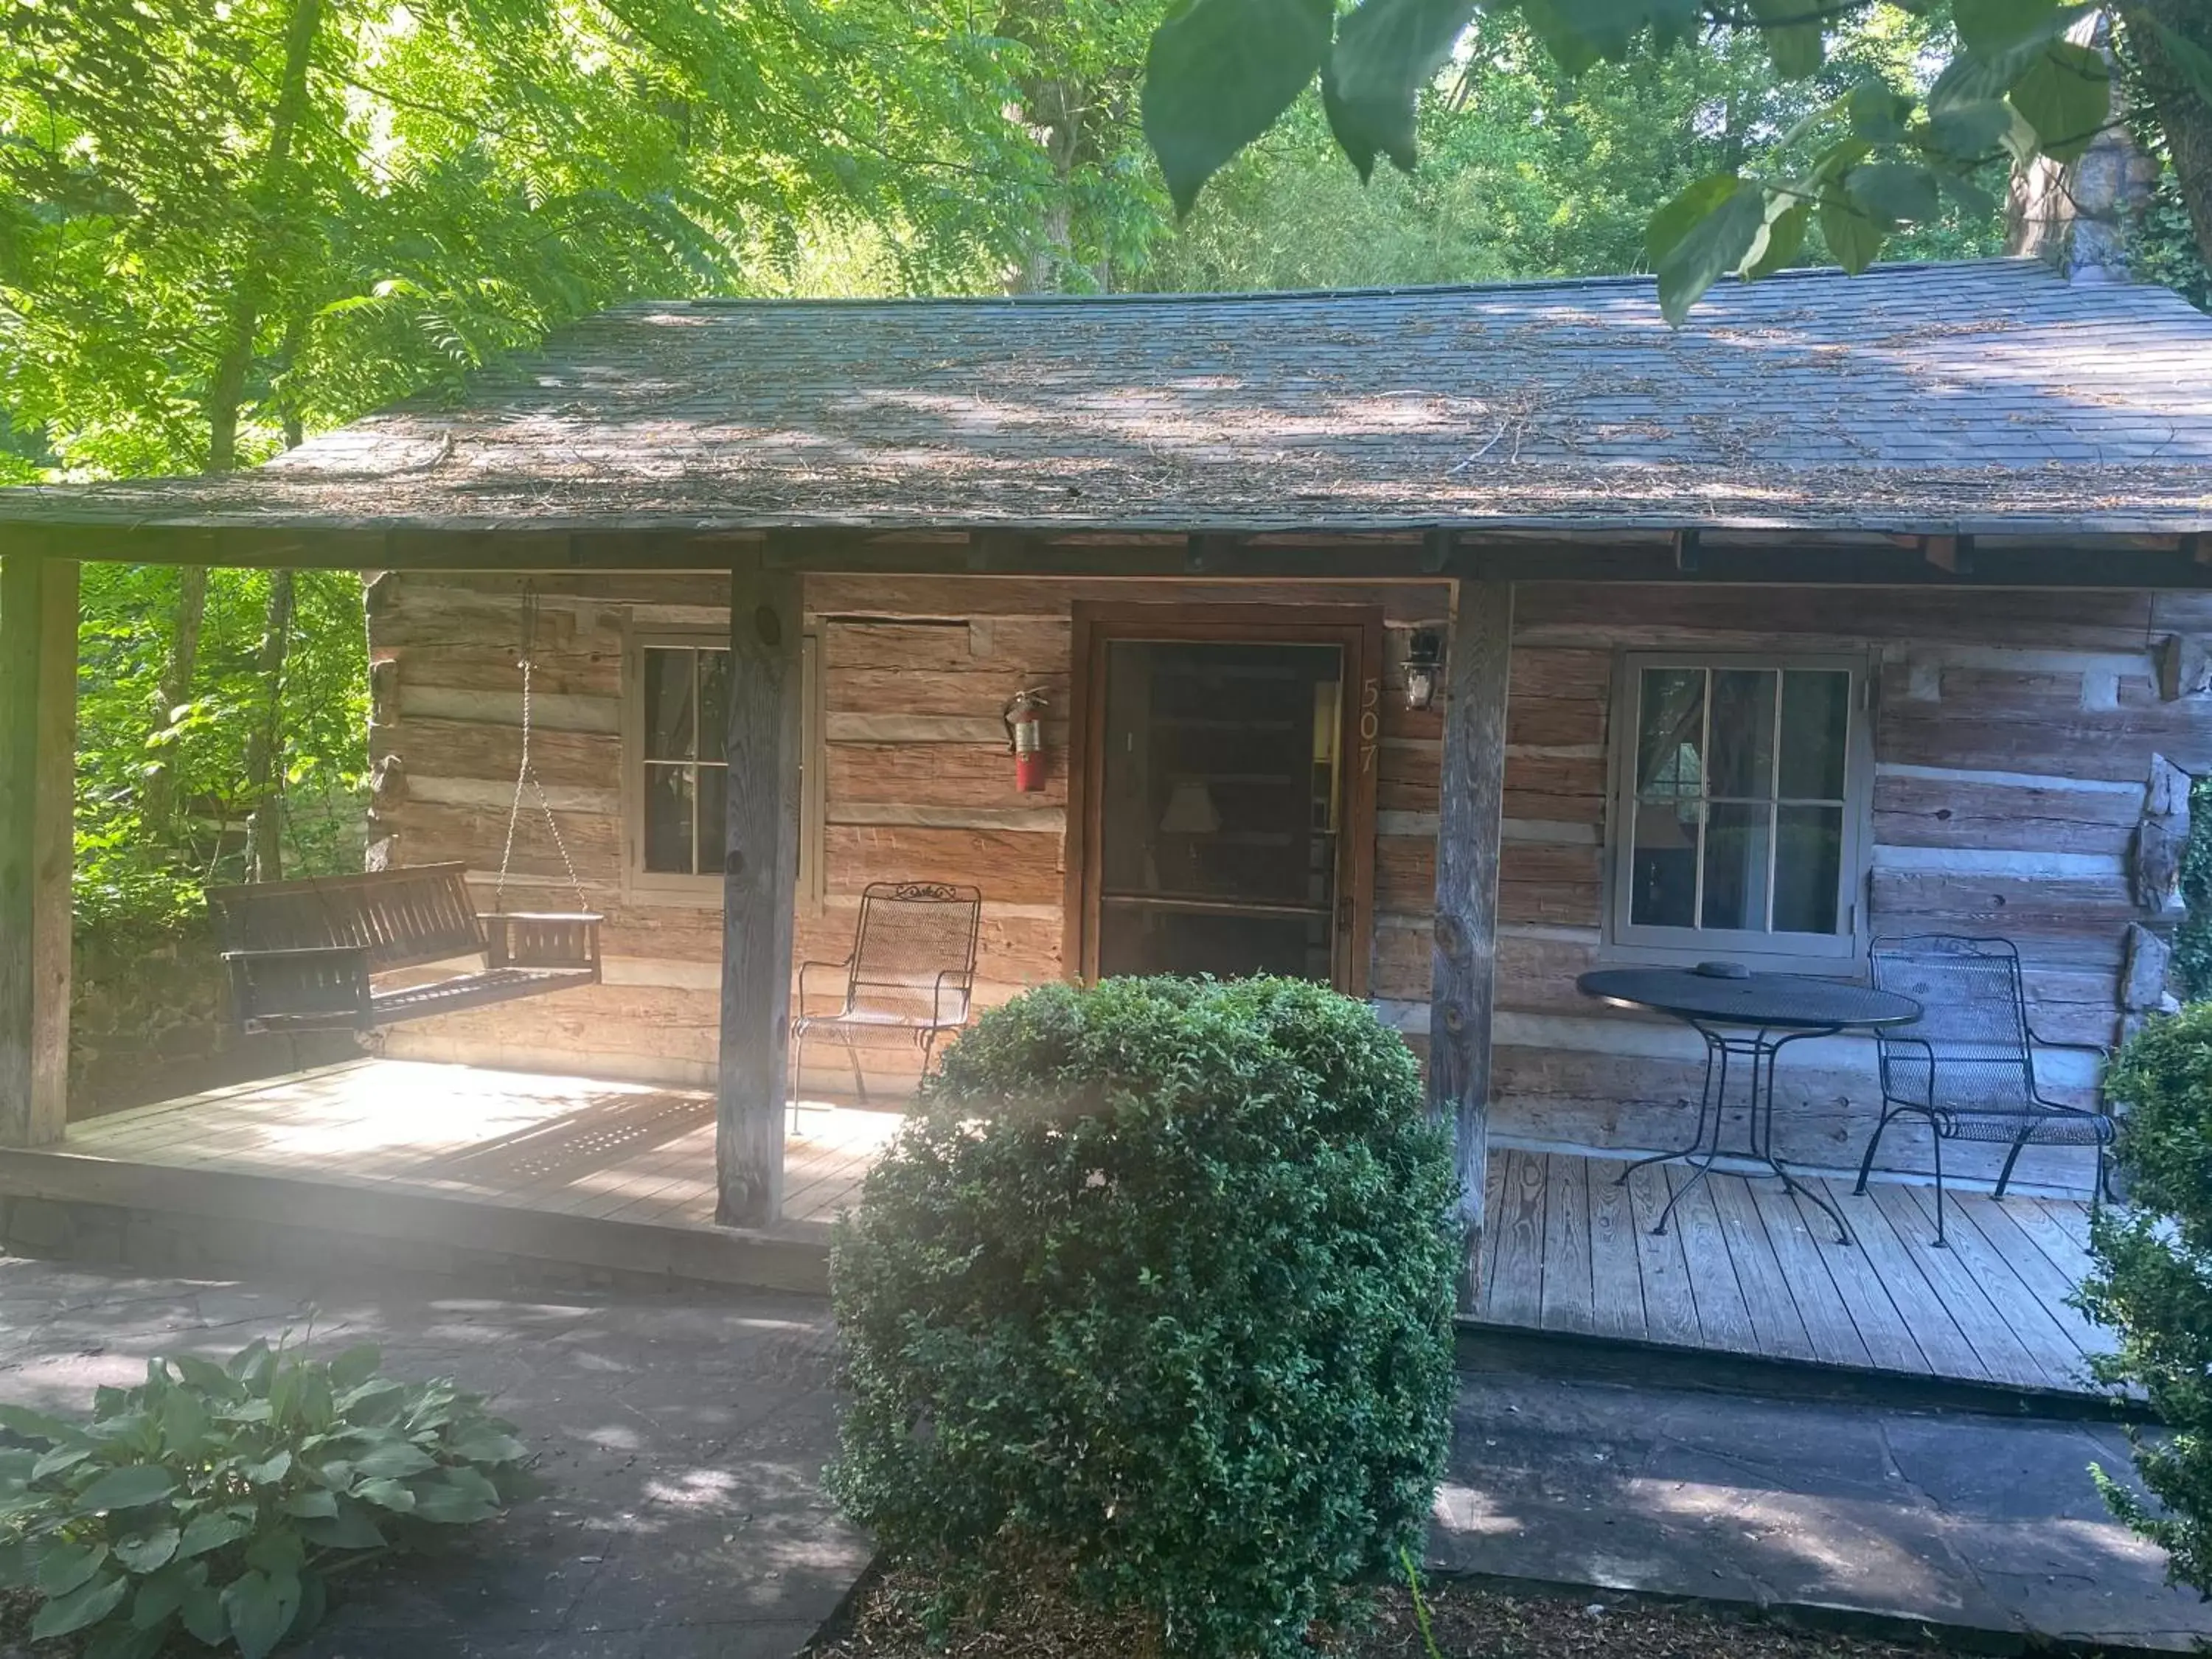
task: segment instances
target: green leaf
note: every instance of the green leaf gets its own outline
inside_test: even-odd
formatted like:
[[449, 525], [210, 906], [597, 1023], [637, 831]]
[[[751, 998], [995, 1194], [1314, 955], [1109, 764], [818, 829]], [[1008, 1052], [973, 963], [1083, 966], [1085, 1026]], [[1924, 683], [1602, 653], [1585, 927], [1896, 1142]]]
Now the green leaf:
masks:
[[399, 1513], [410, 1513], [416, 1507], [416, 1495], [410, 1488], [394, 1479], [374, 1479], [365, 1480], [351, 1494], [364, 1502]]
[[1662, 314], [1670, 325], [1679, 325], [1692, 305], [1718, 277], [1741, 267], [1765, 224], [1765, 193], [1759, 185], [1746, 182], [1685, 233], [1656, 266]]
[[456, 1469], [443, 1472], [441, 1476], [426, 1478], [415, 1483], [416, 1518], [441, 1524], [470, 1524], [489, 1517], [498, 1510], [497, 1492], [478, 1475], [471, 1485], [460, 1478], [474, 1474], [472, 1471]]
[[76, 1504], [85, 1510], [99, 1511], [127, 1510], [155, 1502], [176, 1490], [177, 1483], [170, 1471], [158, 1464], [137, 1464], [112, 1469], [99, 1477], [77, 1496]]
[[435, 1460], [408, 1441], [394, 1438], [374, 1446], [354, 1461], [356, 1476], [368, 1480], [402, 1479], [428, 1471], [435, 1467]]
[[[362, 1504], [345, 1499], [331, 1517], [303, 1519], [300, 1524], [300, 1534], [307, 1541], [322, 1548], [356, 1550], [380, 1547], [387, 1540]], [[410, 1508], [413, 1501], [411, 1492], [408, 1497]]]
[[1647, 225], [1644, 242], [1646, 258], [1655, 265], [1667, 256], [1692, 228], [1743, 187], [1741, 178], [1732, 172], [1710, 175], [1690, 185], [1654, 214]]
[[321, 1573], [304, 1572], [300, 1576], [301, 1595], [299, 1604], [284, 1639], [289, 1643], [301, 1640], [320, 1624], [327, 1611], [328, 1597], [326, 1583]]
[[185, 1526], [178, 1551], [179, 1558], [191, 1558], [225, 1547], [246, 1536], [252, 1529], [251, 1522], [245, 1518], [220, 1511], [210, 1511], [195, 1516]]
[[47, 1443], [82, 1441], [82, 1431], [64, 1420], [18, 1405], [0, 1404], [0, 1428], [23, 1438]]
[[1958, 204], [1964, 214], [1972, 217], [1985, 217], [1996, 212], [1998, 204], [1994, 194], [1972, 180], [1960, 174], [1946, 171], [1937, 174], [1940, 187]]
[[1998, 52], [2030, 40], [2045, 38], [2045, 27], [2057, 9], [2056, 0], [1953, 0], [1953, 18], [1960, 39], [1968, 48], [1978, 52]]
[[346, 1349], [328, 1364], [327, 1375], [331, 1389], [342, 1394], [368, 1382], [377, 1371], [381, 1363], [380, 1350], [374, 1345], [362, 1344]]
[[198, 1450], [211, 1426], [210, 1414], [198, 1392], [189, 1387], [176, 1387], [166, 1391], [157, 1411], [162, 1435], [168, 1454], [187, 1455]]
[[117, 1574], [93, 1577], [68, 1593], [46, 1602], [32, 1622], [31, 1635], [36, 1640], [49, 1639], [81, 1631], [106, 1617], [122, 1602], [131, 1582], [126, 1576]]
[[0, 1589], [26, 1589], [33, 1583], [36, 1577], [37, 1559], [25, 1540], [17, 1539], [0, 1542]]
[[1474, 0], [1364, 0], [1338, 24], [1336, 41], [1323, 70], [1322, 90], [1326, 113], [1336, 141], [1365, 181], [1379, 152], [1409, 173], [1416, 160], [1415, 126], [1419, 93], [1435, 77], [1475, 14]]
[[1953, 106], [1932, 116], [1929, 124], [1929, 139], [1944, 154], [1966, 161], [1980, 161], [1997, 154], [2012, 124], [2015, 112], [2002, 99], [1990, 99]]
[[1857, 136], [1875, 143], [1893, 143], [1903, 142], [1915, 100], [1878, 82], [1867, 82], [1854, 88], [1844, 102], [1852, 131]]
[[170, 1363], [174, 1365], [185, 1382], [219, 1399], [228, 1401], [242, 1397], [243, 1391], [235, 1378], [222, 1366], [195, 1355], [182, 1354], [172, 1357]]
[[1178, 215], [1188, 213], [1205, 182], [1248, 143], [1262, 135], [1315, 78], [1329, 49], [1334, 17], [1329, 0], [1180, 0], [1153, 34], [1148, 52], [1141, 96], [1143, 131], [1158, 161]]
[[130, 1572], [143, 1575], [154, 1572], [169, 1562], [176, 1553], [181, 1536], [179, 1528], [164, 1524], [118, 1539], [113, 1546], [115, 1559]]
[[453, 1456], [474, 1463], [497, 1464], [521, 1462], [529, 1455], [528, 1448], [519, 1438], [485, 1422], [469, 1427], [447, 1443], [446, 1450]]
[[289, 1449], [280, 1449], [264, 1461], [246, 1466], [240, 1473], [249, 1484], [258, 1486], [270, 1486], [281, 1483], [291, 1472], [294, 1460]]
[[274, 1575], [295, 1572], [304, 1564], [306, 1551], [301, 1534], [289, 1528], [278, 1528], [260, 1533], [250, 1540], [243, 1555], [247, 1565]]
[[299, 1608], [301, 1589], [298, 1574], [289, 1571], [273, 1575], [259, 1570], [249, 1570], [222, 1592], [222, 1602], [229, 1632], [245, 1659], [264, 1659], [288, 1632]]
[[288, 1496], [279, 1506], [284, 1514], [301, 1518], [327, 1518], [337, 1513], [337, 1498], [334, 1492], [324, 1487], [304, 1488]]
[[206, 1646], [219, 1646], [229, 1638], [228, 1616], [222, 1594], [215, 1586], [203, 1583], [188, 1593], [178, 1613], [185, 1630]]
[[163, 1625], [181, 1609], [185, 1601], [207, 1583], [207, 1567], [205, 1563], [173, 1561], [141, 1583], [132, 1605], [131, 1622], [141, 1629], [152, 1629]]
[[168, 1632], [164, 1628], [143, 1629], [131, 1623], [113, 1623], [95, 1632], [83, 1650], [82, 1659], [154, 1659], [164, 1645]]
[[60, 1596], [74, 1590], [92, 1578], [108, 1558], [108, 1547], [102, 1542], [85, 1545], [64, 1544], [48, 1549], [40, 1559], [36, 1581], [39, 1590], [48, 1597]]
[[2110, 67], [2101, 52], [2062, 40], [2049, 43], [2008, 94], [2012, 106], [2034, 131], [2040, 150], [2056, 161], [2070, 161], [2082, 153], [2111, 118]]
[[88, 1446], [64, 1444], [56, 1446], [37, 1459], [30, 1471], [30, 1479], [41, 1480], [74, 1467], [92, 1455]]
[[1808, 12], [1818, 10], [1803, 0], [1751, 0], [1751, 9], [1777, 73], [1785, 80], [1804, 79], [1819, 72], [1826, 58], [1823, 29], [1817, 16], [1808, 20]]
[[1819, 221], [1824, 241], [1838, 264], [1852, 275], [1859, 274], [1875, 262], [1888, 234], [1889, 225], [1866, 214], [1838, 190], [1823, 194], [1819, 209]]
[[1853, 168], [1844, 178], [1844, 189], [1850, 200], [1870, 217], [1889, 226], [1924, 222], [1940, 214], [1940, 194], [1935, 174], [1925, 167], [1903, 162], [1879, 162]]
[[265, 1340], [257, 1339], [228, 1361], [224, 1368], [226, 1374], [250, 1393], [261, 1393], [266, 1390], [274, 1369], [274, 1357]]
[[[1748, 278], [1756, 280], [1788, 267], [1801, 252], [1811, 219], [1810, 205], [1801, 202], [1784, 207], [1768, 220], [1765, 228], [1763, 244], [1756, 241], [1742, 273]], [[1769, 202], [1770, 211], [1777, 204]]]

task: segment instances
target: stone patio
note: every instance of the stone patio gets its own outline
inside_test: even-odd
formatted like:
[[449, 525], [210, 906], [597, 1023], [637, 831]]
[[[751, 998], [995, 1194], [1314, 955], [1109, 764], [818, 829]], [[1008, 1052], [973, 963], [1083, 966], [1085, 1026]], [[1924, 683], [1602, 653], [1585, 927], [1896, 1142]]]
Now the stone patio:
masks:
[[[519, 1295], [412, 1276], [200, 1281], [0, 1257], [0, 1398], [75, 1410], [97, 1382], [136, 1381], [149, 1354], [190, 1350], [214, 1357], [307, 1323], [318, 1345], [378, 1341], [395, 1370], [452, 1374], [489, 1393], [543, 1452], [552, 1492], [495, 1523], [451, 1559], [399, 1564], [356, 1585], [305, 1652], [317, 1659], [791, 1659], [859, 1578], [869, 1551], [822, 1495], [818, 1474], [835, 1448], [830, 1320], [819, 1299], [724, 1289]], [[1771, 1605], [1858, 1609], [1901, 1620], [2184, 1650], [2212, 1631], [2212, 1607], [2163, 1584], [2160, 1558], [2106, 1516], [2087, 1474], [2091, 1461], [2125, 1468], [2124, 1435], [2103, 1424], [1924, 1412], [1562, 1377], [1504, 1366], [1463, 1378], [1453, 1457], [1430, 1547], [1433, 1569]]]

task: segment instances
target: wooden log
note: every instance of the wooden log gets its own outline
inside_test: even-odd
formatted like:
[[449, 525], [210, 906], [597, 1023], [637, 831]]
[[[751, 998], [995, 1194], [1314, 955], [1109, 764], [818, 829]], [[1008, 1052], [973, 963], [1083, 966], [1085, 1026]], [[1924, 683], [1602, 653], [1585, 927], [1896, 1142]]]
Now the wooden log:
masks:
[[[520, 756], [520, 728], [451, 720], [407, 717], [376, 731], [374, 747], [376, 757], [399, 756], [412, 779], [445, 778], [486, 780], [512, 788]], [[544, 785], [617, 790], [624, 761], [621, 739], [614, 734], [532, 729], [531, 752], [534, 774]]]
[[71, 951], [72, 813], [77, 666], [78, 572], [76, 563], [46, 556], [24, 540], [11, 538], [0, 560], [0, 1146], [35, 1146], [61, 1140], [66, 1123]]
[[823, 628], [824, 665], [828, 670], [891, 670], [916, 673], [1018, 672], [1030, 672], [1068, 673], [1071, 625], [1066, 621], [980, 617], [927, 623], [906, 623], [856, 618], [831, 618]]
[[2049, 787], [2024, 783], [1967, 781], [1960, 779], [1879, 775], [1874, 787], [1874, 833], [1877, 845], [1972, 848], [2003, 848], [2122, 857], [2125, 853], [2139, 815], [2138, 803], [2118, 790], [2069, 788], [2056, 779]]
[[988, 902], [1029, 904], [1058, 903], [1063, 896], [1059, 836], [1024, 831], [831, 824], [825, 830], [824, 852], [829, 892], [854, 895], [871, 881], [937, 881], [980, 885]]
[[833, 822], [842, 804], [860, 801], [994, 809], [1065, 806], [1066, 798], [1066, 750], [1065, 745], [1046, 750], [1046, 788], [1029, 794], [1017, 790], [1013, 758], [1002, 743], [961, 744], [834, 744], [826, 748], [827, 800]]
[[2153, 754], [2141, 814], [2129, 855], [2130, 880], [2137, 907], [2152, 915], [2161, 915], [2184, 908], [2179, 892], [2180, 871], [2190, 836], [2191, 778], [2161, 755]]
[[740, 569], [732, 577], [727, 742], [729, 786], [724, 875], [724, 948], [718, 1066], [717, 1221], [724, 1225], [766, 1226], [780, 1218], [782, 1202], [787, 1051], [799, 828], [802, 689], [800, 579], [793, 573]]
[[1513, 599], [1510, 585], [1465, 582], [1459, 586], [1450, 630], [1439, 833], [1437, 840], [1428, 1097], [1432, 1115], [1453, 1124], [1463, 1246], [1460, 1304], [1471, 1311], [1480, 1298], [1492, 1067], [1491, 1054]]
[[2155, 655], [2160, 698], [2170, 702], [2200, 695], [2212, 689], [2212, 655], [2203, 639], [2187, 635], [2169, 635], [2160, 641]]

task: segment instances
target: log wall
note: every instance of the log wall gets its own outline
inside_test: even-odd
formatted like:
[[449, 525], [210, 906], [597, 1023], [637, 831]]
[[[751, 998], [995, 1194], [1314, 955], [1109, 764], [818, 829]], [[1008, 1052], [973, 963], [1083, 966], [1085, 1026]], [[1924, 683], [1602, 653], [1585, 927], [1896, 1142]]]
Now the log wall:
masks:
[[[1500, 876], [1495, 1134], [1503, 1142], [1656, 1148], [1682, 1139], [1701, 1048], [1680, 1027], [1592, 1007], [1572, 983], [1601, 954], [1609, 701], [1621, 649], [1879, 651], [1869, 908], [1875, 932], [2001, 932], [2021, 945], [2038, 1029], [2068, 1042], [2113, 1040], [2131, 924], [2155, 940], [2172, 918], [2139, 908], [2128, 877], [2154, 755], [2195, 772], [2212, 768], [2212, 699], [2160, 695], [2160, 641], [2212, 633], [2212, 594], [1534, 585], [1516, 587]], [[1015, 793], [998, 710], [1012, 692], [1039, 684], [1066, 708], [1071, 605], [1077, 600], [1373, 604], [1383, 608], [1391, 677], [1379, 756], [1373, 990], [1378, 1010], [1417, 1046], [1425, 1042], [1441, 711], [1407, 712], [1397, 684], [1413, 632], [1445, 625], [1449, 595], [1440, 584], [1267, 586], [816, 575], [805, 586], [820, 672], [823, 896], [797, 920], [801, 958], [842, 957], [865, 884], [891, 878], [976, 881], [988, 893], [980, 977], [986, 1002], [1060, 975], [1066, 729], [1048, 720], [1051, 775], [1042, 795]], [[392, 1051], [702, 1082], [713, 1076], [720, 914], [712, 897], [645, 894], [623, 882], [621, 694], [629, 631], [723, 628], [727, 583], [714, 577], [539, 576], [538, 758], [593, 904], [606, 911], [607, 985], [393, 1030]], [[378, 757], [395, 756], [377, 796], [378, 830], [396, 860], [461, 857], [483, 872], [496, 867], [519, 733], [513, 661], [521, 578], [386, 576], [373, 596]], [[1784, 1153], [1826, 1167], [1851, 1163], [1873, 1121], [1871, 1045], [1840, 1039], [1797, 1050], [1782, 1074]], [[2087, 1159], [2066, 1152], [2023, 1161], [2023, 1177], [2079, 1187]], [[915, 1056], [895, 1044], [864, 1056], [872, 1085], [906, 1087]], [[526, 884], [556, 881], [559, 861], [532, 826], [517, 849]], [[810, 1049], [809, 1081], [850, 1086], [841, 1048]], [[2083, 1056], [2053, 1064], [2053, 1086], [2078, 1093], [2094, 1071]], [[1883, 1162], [1923, 1168], [1926, 1149], [1900, 1133]]]

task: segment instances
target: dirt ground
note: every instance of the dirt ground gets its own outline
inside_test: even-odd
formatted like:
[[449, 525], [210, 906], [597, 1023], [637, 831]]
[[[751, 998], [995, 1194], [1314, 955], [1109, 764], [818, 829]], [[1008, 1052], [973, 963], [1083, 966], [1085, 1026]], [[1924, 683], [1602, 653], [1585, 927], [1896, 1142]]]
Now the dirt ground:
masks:
[[[1650, 1603], [1595, 1592], [1570, 1596], [1532, 1592], [1506, 1593], [1446, 1581], [1427, 1586], [1423, 1596], [1436, 1651], [1445, 1659], [1950, 1659], [1955, 1650], [1930, 1644], [1902, 1644], [1790, 1627], [1778, 1622]], [[927, 1587], [896, 1573], [869, 1586], [841, 1634], [808, 1654], [813, 1659], [1147, 1659], [1152, 1650], [1135, 1623], [1103, 1619], [1042, 1596], [1001, 1609], [990, 1631], [957, 1626], [933, 1643], [920, 1613]], [[1346, 1659], [1428, 1659], [1412, 1596], [1402, 1588], [1383, 1595], [1370, 1631], [1332, 1643], [1327, 1650]]]

